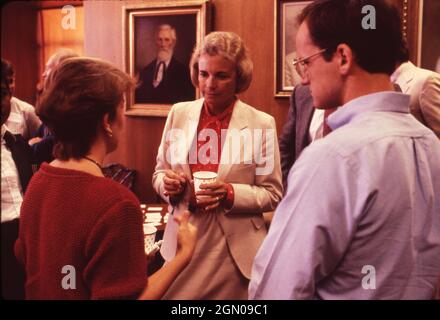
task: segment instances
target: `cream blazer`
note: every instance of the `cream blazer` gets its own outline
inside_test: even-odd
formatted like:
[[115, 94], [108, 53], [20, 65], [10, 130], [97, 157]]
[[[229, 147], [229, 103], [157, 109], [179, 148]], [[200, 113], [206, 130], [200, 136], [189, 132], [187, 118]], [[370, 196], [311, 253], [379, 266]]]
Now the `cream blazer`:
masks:
[[410, 95], [410, 112], [422, 123], [433, 131], [440, 139], [440, 74], [429, 70], [417, 67], [409, 61], [400, 65], [391, 77], [391, 80], [396, 83], [401, 87], [403, 93]]
[[[219, 223], [224, 233], [230, 253], [243, 275], [250, 279], [251, 270], [254, 257], [267, 232], [262, 215], [263, 212], [274, 210], [281, 199], [283, 193], [279, 150], [275, 122], [273, 117], [238, 100], [234, 107], [228, 130], [224, 136], [225, 140], [222, 151], [218, 172], [218, 179], [227, 183], [231, 183], [234, 190], [234, 201], [232, 209], [228, 211], [222, 209], [218, 210]], [[194, 140], [204, 99], [194, 101], [178, 103], [173, 106], [168, 116], [163, 133], [157, 157], [157, 163], [153, 177], [153, 187], [162, 198], [169, 203], [169, 198], [164, 195], [164, 189], [163, 178], [167, 169], [171, 169], [177, 172], [182, 172], [191, 177], [189, 162], [196, 160], [191, 158], [190, 149], [195, 146]], [[170, 215], [164, 234], [164, 242], [160, 252], [165, 260], [169, 261], [175, 256], [177, 240], [177, 224]], [[174, 206], [169, 205], [169, 210], [175, 215], [179, 215], [188, 208], [191, 189], [187, 188], [181, 202]], [[247, 138], [236, 138], [240, 135]]]

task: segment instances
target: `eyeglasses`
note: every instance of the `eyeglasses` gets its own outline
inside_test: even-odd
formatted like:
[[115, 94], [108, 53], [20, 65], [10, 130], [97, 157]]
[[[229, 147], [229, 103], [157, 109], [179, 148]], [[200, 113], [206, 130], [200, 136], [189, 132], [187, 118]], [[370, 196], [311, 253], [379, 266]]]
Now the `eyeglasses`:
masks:
[[314, 57], [319, 55], [325, 52], [328, 49], [323, 49], [307, 57], [299, 59], [294, 59], [293, 61], [293, 65], [295, 68], [300, 77], [304, 79], [306, 75], [307, 66], [310, 62], [309, 60]]

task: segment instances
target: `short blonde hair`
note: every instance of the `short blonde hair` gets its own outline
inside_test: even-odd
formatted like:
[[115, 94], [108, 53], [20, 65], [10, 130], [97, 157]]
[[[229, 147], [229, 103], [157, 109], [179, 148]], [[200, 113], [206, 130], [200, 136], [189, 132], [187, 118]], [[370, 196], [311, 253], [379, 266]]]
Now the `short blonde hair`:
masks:
[[253, 64], [248, 55], [248, 51], [240, 37], [236, 34], [232, 32], [212, 32], [205, 37], [203, 43], [195, 48], [190, 62], [191, 80], [194, 86], [198, 87], [198, 79], [199, 67], [198, 63], [201, 55], [206, 54], [211, 55], [209, 56], [219, 55], [227, 59], [236, 65], [237, 77], [236, 93], [244, 92], [249, 87], [252, 80]]

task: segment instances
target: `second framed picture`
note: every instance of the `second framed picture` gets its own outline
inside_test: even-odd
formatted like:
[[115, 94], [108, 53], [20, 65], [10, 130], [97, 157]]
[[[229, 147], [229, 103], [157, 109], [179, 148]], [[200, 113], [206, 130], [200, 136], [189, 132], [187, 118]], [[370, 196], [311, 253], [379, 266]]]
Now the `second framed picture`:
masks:
[[275, 0], [275, 64], [274, 68], [275, 72], [275, 97], [289, 97], [295, 85], [299, 84], [300, 78], [296, 72], [293, 63], [294, 59], [297, 58], [295, 44], [295, 40], [298, 27], [297, 22], [297, 17], [304, 8], [313, 1], [289, 0]]
[[190, 0], [178, 2], [148, 2], [144, 4], [127, 6], [123, 7], [125, 48], [125, 60], [127, 72], [136, 79], [136, 88], [127, 99], [127, 115], [144, 116], [167, 116], [172, 104], [183, 101], [198, 99], [199, 94], [192, 84], [190, 78], [189, 63], [194, 47], [200, 43], [206, 34], [209, 20], [209, 0]]

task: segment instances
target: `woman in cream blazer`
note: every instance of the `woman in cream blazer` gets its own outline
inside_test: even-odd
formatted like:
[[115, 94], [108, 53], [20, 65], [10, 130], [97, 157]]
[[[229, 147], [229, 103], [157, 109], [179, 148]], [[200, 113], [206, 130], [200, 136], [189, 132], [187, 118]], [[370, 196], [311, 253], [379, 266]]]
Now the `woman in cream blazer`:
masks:
[[[178, 216], [196, 202], [192, 185], [193, 164], [203, 162], [200, 158], [200, 144], [196, 143], [204, 140], [201, 129], [206, 122], [205, 117], [216, 120], [216, 116], [229, 119], [227, 127], [217, 131], [214, 141], [221, 140], [221, 152], [218, 156], [217, 183], [203, 193], [210, 196], [209, 200], [199, 201], [189, 220], [198, 227], [198, 240], [193, 258], [183, 272], [179, 275], [165, 294], [163, 299], [247, 299], [247, 289], [254, 257], [267, 232], [261, 213], [274, 210], [282, 195], [281, 169], [275, 122], [273, 117], [246, 104], [236, 98], [236, 94], [245, 90], [250, 84], [252, 72], [252, 63], [247, 56], [243, 43], [237, 35], [227, 32], [214, 32], [207, 36], [202, 46], [196, 49], [191, 60], [191, 74], [193, 83], [198, 86], [204, 98], [195, 101], [178, 103], [172, 107], [167, 119], [157, 157], [157, 163], [153, 177], [153, 185], [158, 194], [170, 204], [170, 212]], [[164, 235], [164, 241], [161, 252], [166, 261], [171, 260], [176, 253], [178, 225], [169, 219]], [[216, 130], [210, 129], [211, 134]]]

